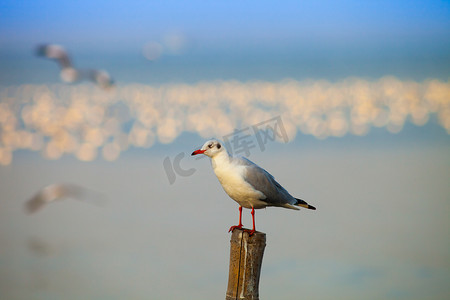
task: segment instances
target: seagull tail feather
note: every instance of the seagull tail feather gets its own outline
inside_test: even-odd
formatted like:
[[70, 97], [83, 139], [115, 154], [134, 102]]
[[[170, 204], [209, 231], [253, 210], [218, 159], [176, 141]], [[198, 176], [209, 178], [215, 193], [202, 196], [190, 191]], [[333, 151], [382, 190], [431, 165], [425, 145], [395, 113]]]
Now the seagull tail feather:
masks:
[[297, 204], [296, 202], [295, 205], [303, 207], [308, 209], [315, 210], [317, 209], [314, 206], [310, 205], [306, 202], [303, 200], [295, 198], [297, 200]]

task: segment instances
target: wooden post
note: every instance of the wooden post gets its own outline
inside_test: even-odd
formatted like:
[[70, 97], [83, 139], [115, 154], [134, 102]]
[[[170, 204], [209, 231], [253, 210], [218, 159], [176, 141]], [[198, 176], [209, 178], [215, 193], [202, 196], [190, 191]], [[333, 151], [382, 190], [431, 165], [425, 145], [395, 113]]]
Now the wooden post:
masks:
[[245, 231], [241, 229], [235, 229], [231, 235], [230, 246], [230, 259], [229, 272], [228, 287], [226, 295], [226, 300], [259, 300], [259, 284], [260, 274], [263, 256], [266, 243], [266, 233], [256, 232], [251, 236]]

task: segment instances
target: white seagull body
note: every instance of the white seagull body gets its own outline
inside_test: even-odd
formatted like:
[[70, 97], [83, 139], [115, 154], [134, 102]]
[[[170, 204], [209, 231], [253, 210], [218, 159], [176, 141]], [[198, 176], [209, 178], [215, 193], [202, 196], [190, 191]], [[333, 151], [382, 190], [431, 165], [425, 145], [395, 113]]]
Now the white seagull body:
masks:
[[258, 209], [273, 206], [283, 207], [291, 209], [299, 210], [298, 206], [315, 210], [315, 207], [308, 205], [305, 201], [293, 197], [276, 181], [272, 175], [265, 170], [249, 160], [242, 157], [231, 157], [223, 146], [216, 140], [210, 140], [205, 143], [202, 148], [193, 152], [192, 155], [203, 154], [210, 157], [214, 172], [226, 193], [239, 204], [240, 216], [239, 221], [239, 225], [230, 227], [230, 231], [236, 228], [242, 228], [241, 216], [242, 212], [242, 207], [252, 209], [253, 228], [250, 232], [251, 234], [255, 232], [254, 209]]

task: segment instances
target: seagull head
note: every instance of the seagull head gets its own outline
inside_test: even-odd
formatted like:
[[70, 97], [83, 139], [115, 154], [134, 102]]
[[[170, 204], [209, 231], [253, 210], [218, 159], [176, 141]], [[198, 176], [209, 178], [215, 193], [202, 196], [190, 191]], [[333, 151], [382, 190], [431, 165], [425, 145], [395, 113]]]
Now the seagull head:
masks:
[[199, 150], [195, 150], [191, 155], [203, 154], [209, 157], [213, 157], [218, 154], [222, 152], [225, 149], [219, 141], [213, 139], [206, 142], [205, 143]]

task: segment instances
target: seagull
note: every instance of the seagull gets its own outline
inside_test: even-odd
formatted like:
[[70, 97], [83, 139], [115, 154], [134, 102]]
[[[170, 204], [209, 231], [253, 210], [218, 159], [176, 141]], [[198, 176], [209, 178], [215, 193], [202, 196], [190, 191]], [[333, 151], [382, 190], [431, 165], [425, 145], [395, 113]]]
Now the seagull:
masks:
[[79, 80], [81, 76], [80, 72], [74, 68], [67, 52], [62, 46], [54, 44], [45, 44], [37, 47], [36, 52], [37, 56], [42, 56], [56, 61], [61, 69], [60, 74], [61, 79], [65, 82], [69, 83], [73, 83]]
[[83, 201], [83, 200], [87, 200], [96, 204], [102, 205], [104, 201], [103, 197], [101, 194], [73, 184], [61, 183], [56, 184], [51, 184], [45, 187], [40, 190], [31, 198], [25, 203], [25, 208], [26, 212], [31, 214], [41, 209], [49, 203], [59, 200], [70, 198]]
[[243, 227], [242, 222], [242, 206], [251, 210], [253, 225], [252, 230], [245, 230], [251, 235], [256, 232], [255, 227], [255, 209], [259, 209], [271, 206], [282, 207], [290, 209], [299, 210], [298, 206], [313, 210], [317, 209], [303, 200], [293, 197], [276, 181], [272, 175], [265, 170], [246, 158], [242, 157], [232, 157], [218, 140], [213, 139], [206, 142], [199, 150], [195, 150], [191, 155], [203, 154], [211, 158], [211, 162], [214, 172], [226, 193], [239, 204], [239, 224], [235, 226], [230, 226], [229, 232]]
[[114, 82], [110, 75], [104, 70], [82, 70], [76, 69], [73, 65], [67, 52], [65, 48], [59, 45], [55, 44], [45, 44], [43, 45], [39, 45], [36, 50], [36, 54], [56, 61], [61, 69], [60, 74], [61, 79], [65, 82], [69, 83], [73, 83], [81, 80], [86, 79], [90, 80], [95, 83], [102, 88], [105, 89], [111, 88], [114, 84]]
[[114, 84], [114, 80], [111, 77], [106, 71], [102, 70], [89, 70], [86, 77], [88, 78], [102, 88], [105, 89], [111, 88]]
[[69, 68], [73, 68], [73, 67], [67, 52], [62, 46], [54, 44], [46, 44], [42, 45], [39, 45], [36, 50], [36, 54], [39, 56], [43, 56], [50, 59], [54, 59], [60, 65], [61, 69]]

